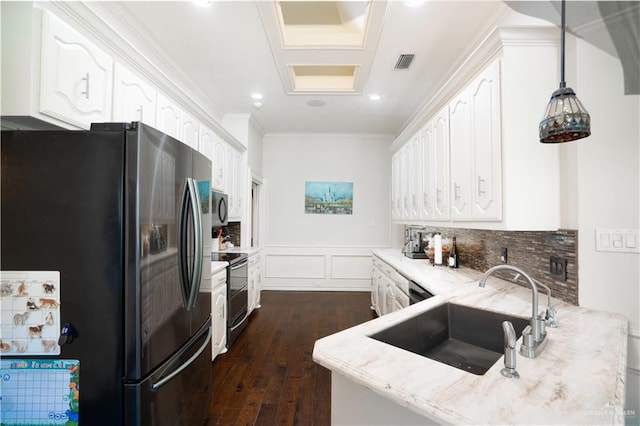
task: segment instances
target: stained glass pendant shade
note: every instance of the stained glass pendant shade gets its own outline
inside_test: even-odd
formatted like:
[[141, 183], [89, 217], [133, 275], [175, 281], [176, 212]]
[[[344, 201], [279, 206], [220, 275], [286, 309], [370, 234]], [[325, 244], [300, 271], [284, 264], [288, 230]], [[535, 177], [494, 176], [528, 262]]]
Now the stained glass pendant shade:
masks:
[[539, 125], [539, 135], [541, 143], [555, 143], [566, 142], [584, 138], [590, 135], [590, 116], [571, 88], [567, 88], [564, 78], [565, 17], [565, 0], [562, 1], [561, 24], [561, 80], [559, 89], [555, 90], [552, 94], [544, 116]]

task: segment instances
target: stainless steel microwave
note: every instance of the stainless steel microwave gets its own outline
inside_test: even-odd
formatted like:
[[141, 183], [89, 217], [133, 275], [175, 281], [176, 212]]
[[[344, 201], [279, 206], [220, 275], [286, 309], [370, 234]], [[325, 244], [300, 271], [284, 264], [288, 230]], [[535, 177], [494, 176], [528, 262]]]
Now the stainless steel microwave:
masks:
[[228, 222], [228, 195], [217, 191], [212, 191], [211, 195], [212, 203], [212, 227], [215, 228], [223, 226], [227, 226]]

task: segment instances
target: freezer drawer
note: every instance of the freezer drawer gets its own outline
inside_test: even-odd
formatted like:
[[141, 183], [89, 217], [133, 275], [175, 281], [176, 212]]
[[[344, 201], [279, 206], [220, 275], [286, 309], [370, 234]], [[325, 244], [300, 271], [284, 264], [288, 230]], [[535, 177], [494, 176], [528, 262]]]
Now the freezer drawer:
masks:
[[142, 382], [125, 384], [125, 410], [127, 414], [126, 425], [131, 426], [143, 425], [148, 426], [175, 426], [190, 425], [197, 426], [206, 424], [209, 409], [211, 393], [211, 381], [210, 377], [211, 363], [210, 358], [211, 324], [210, 319], [187, 344], [146, 378]]

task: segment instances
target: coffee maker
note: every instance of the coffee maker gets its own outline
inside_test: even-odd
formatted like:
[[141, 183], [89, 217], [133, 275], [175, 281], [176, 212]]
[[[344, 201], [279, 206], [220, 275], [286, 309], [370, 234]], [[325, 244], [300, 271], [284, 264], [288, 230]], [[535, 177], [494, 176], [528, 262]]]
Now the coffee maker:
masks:
[[422, 226], [409, 225], [405, 227], [405, 244], [403, 252], [405, 256], [414, 259], [426, 259], [427, 255], [424, 251], [423, 241], [425, 230]]

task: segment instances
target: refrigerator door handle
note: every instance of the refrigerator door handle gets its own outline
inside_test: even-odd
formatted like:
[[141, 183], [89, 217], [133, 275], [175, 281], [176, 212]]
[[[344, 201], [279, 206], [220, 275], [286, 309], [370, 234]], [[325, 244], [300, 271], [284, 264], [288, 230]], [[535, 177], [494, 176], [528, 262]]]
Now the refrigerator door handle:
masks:
[[188, 311], [190, 309], [188, 305], [189, 291], [188, 258], [187, 235], [188, 237], [187, 208], [189, 201], [189, 178], [186, 178], [184, 186], [180, 206], [178, 226], [178, 246], [178, 262], [180, 285], [182, 292], [183, 300]]
[[189, 359], [182, 364], [175, 370], [165, 377], [151, 385], [151, 390], [155, 392], [161, 387], [167, 383], [180, 373], [197, 359], [204, 350], [207, 349], [212, 337], [212, 328], [213, 327], [209, 326], [206, 339], [197, 352], [192, 355]]
[[197, 183], [195, 179], [189, 179], [189, 188], [191, 203], [193, 221], [194, 237], [194, 256], [192, 280], [189, 287], [190, 291], [187, 306], [187, 310], [191, 310], [195, 306], [200, 286], [202, 276], [203, 256], [203, 245], [204, 243], [203, 236], [201, 210], [201, 201], [197, 187]]
[[[186, 178], [180, 208], [180, 216], [178, 230], [178, 250], [180, 278], [183, 297], [187, 311], [190, 311], [195, 305], [200, 286], [202, 272], [203, 252], [203, 239], [202, 220], [200, 210], [200, 199], [196, 181], [191, 178]], [[188, 239], [188, 222], [189, 212], [191, 213], [193, 228], [193, 261], [192, 265], [187, 264], [189, 260]]]

